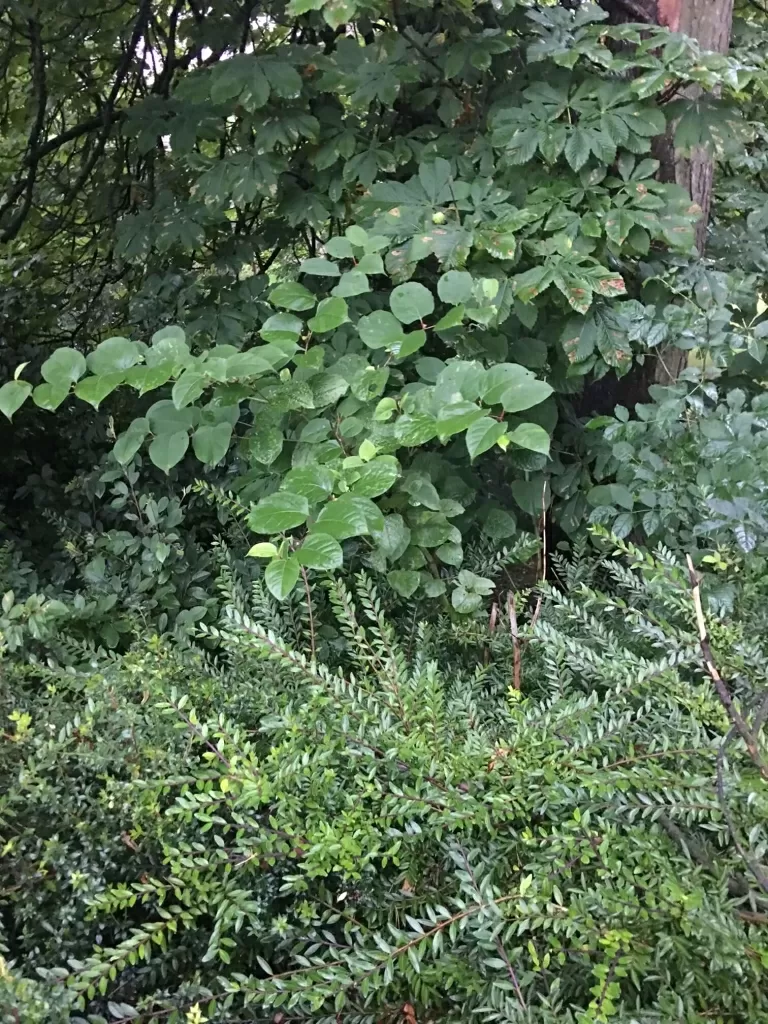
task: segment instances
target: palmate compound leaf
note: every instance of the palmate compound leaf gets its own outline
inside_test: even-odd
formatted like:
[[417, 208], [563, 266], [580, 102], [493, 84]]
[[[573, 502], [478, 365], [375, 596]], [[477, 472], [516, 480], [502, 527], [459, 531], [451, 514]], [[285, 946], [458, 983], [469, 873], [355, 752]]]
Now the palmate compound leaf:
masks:
[[309, 515], [309, 504], [305, 496], [286, 491], [281, 491], [262, 498], [248, 516], [247, 523], [250, 529], [259, 534], [271, 534], [280, 533], [301, 525], [306, 521]]

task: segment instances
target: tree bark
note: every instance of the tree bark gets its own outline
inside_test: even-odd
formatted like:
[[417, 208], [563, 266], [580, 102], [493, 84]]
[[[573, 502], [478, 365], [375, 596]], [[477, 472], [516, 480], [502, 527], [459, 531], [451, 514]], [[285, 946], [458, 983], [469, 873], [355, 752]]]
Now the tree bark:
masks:
[[[667, 27], [674, 32], [680, 32], [696, 40], [702, 50], [725, 53], [729, 47], [733, 10], [733, 0], [600, 0], [601, 5], [609, 14], [612, 21], [625, 22], [638, 20]], [[714, 166], [713, 155], [698, 146], [688, 157], [676, 152], [674, 145], [674, 126], [670, 126], [666, 135], [655, 142], [653, 151], [660, 163], [660, 179], [675, 182], [687, 190], [692, 200], [701, 210], [701, 216], [696, 228], [695, 240], [699, 254], [704, 252], [711, 206]], [[654, 377], [656, 383], [668, 384], [674, 381], [686, 364], [686, 354], [673, 346], [667, 346], [657, 356]], [[683, 94], [693, 101], [702, 93], [698, 87], [692, 87]]]

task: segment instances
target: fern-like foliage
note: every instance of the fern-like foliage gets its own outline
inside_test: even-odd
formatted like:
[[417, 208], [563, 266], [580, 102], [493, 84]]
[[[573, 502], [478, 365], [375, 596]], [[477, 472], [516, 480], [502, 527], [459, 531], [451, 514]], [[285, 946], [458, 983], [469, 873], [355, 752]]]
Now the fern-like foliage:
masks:
[[[86, 1021], [108, 999], [146, 1021], [198, 1019], [249, 1022], [257, 1020], [531, 1022], [750, 1022], [768, 1019], [765, 979], [768, 869], [764, 868], [768, 806], [760, 731], [768, 676], [757, 637], [741, 637], [738, 623], [710, 621], [707, 643], [733, 703], [726, 707], [703, 658], [688, 571], [668, 557], [614, 542], [604, 558], [557, 559], [556, 585], [545, 586], [541, 608], [521, 605], [516, 635], [500, 617], [493, 625], [419, 621], [405, 637], [367, 576], [335, 581], [308, 599], [333, 609], [338, 628], [324, 648], [325, 619], [309, 622], [300, 602], [277, 608], [258, 586], [249, 593], [225, 553], [219, 550], [219, 587], [227, 606], [221, 623], [201, 629], [200, 648], [155, 642], [67, 678], [82, 693], [81, 712], [60, 721], [61, 705], [51, 698], [5, 760], [18, 779], [0, 801], [0, 818], [12, 826], [10, 876], [3, 899], [15, 927], [6, 936], [34, 967], [55, 967]], [[65, 898], [58, 874], [32, 896], [27, 866], [54, 864], [57, 820], [77, 812], [100, 853], [98, 871], [81, 846], [79, 888]], [[40, 922], [53, 889], [78, 922], [67, 938], [47, 939]], [[516, 645], [522, 657], [522, 688], [509, 691]], [[65, 803], [50, 812], [63, 773], [68, 777]], [[71, 801], [74, 778], [85, 796], [78, 811]], [[736, 714], [747, 726], [753, 750], [734, 726]], [[38, 810], [51, 815], [40, 835]]]

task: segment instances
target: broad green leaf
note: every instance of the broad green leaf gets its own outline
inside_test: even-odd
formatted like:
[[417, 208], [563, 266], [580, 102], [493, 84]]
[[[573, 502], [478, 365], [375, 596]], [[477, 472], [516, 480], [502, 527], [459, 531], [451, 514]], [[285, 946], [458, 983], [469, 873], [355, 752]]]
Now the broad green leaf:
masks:
[[126, 370], [142, 361], [142, 354], [137, 344], [123, 337], [114, 337], [101, 342], [87, 358], [87, 365], [92, 374], [100, 376]]
[[342, 549], [338, 541], [328, 533], [314, 532], [308, 535], [294, 554], [300, 564], [310, 568], [321, 570], [330, 571], [341, 567], [343, 563], [343, 554]]
[[70, 385], [80, 379], [86, 370], [86, 359], [81, 353], [71, 348], [59, 348], [44, 362], [41, 368], [41, 375], [46, 382], [59, 388], [65, 385], [68, 391]]
[[395, 569], [390, 571], [387, 575], [387, 581], [395, 592], [407, 599], [415, 593], [419, 586], [421, 581], [421, 577], [419, 572], [412, 570]]
[[167, 474], [184, 457], [189, 445], [189, 436], [186, 431], [179, 431], [172, 433], [159, 435], [152, 440], [147, 453], [152, 463]]
[[506, 424], [486, 416], [476, 421], [467, 429], [466, 438], [466, 444], [469, 455], [473, 459], [494, 446], [497, 441], [506, 433]]
[[273, 289], [269, 296], [269, 300], [274, 306], [295, 311], [306, 311], [314, 308], [317, 302], [317, 297], [303, 285], [297, 282], [284, 282]]
[[383, 517], [377, 507], [368, 498], [347, 493], [328, 503], [321, 511], [312, 528], [312, 533], [326, 533], [339, 540], [343, 540], [383, 529]]
[[435, 552], [437, 556], [443, 563], [454, 566], [460, 566], [463, 560], [463, 549], [461, 544], [449, 542], [438, 547]]
[[357, 478], [351, 485], [352, 493], [370, 498], [378, 497], [390, 489], [400, 474], [400, 466], [398, 461], [394, 456], [385, 455], [374, 458], [363, 466], [356, 470]]
[[196, 424], [200, 412], [195, 408], [189, 407], [181, 410], [177, 409], [170, 400], [162, 400], [152, 405], [146, 414], [153, 434], [170, 433], [180, 430], [186, 430]]
[[279, 491], [261, 499], [256, 506], [250, 513], [247, 519], [248, 526], [253, 532], [263, 534], [271, 534], [280, 533], [301, 525], [306, 521], [309, 515], [309, 504], [305, 496], [287, 491]]
[[125, 372], [124, 377], [125, 383], [136, 389], [141, 396], [152, 390], [159, 388], [170, 380], [174, 372], [174, 363], [169, 360], [152, 365], [138, 365]]
[[259, 330], [259, 335], [265, 342], [278, 344], [282, 342], [297, 343], [304, 326], [300, 319], [287, 313], [280, 313], [274, 315], [267, 320]]
[[175, 326], [168, 326], [158, 331], [153, 334], [150, 347], [146, 351], [144, 356], [147, 366], [153, 366], [170, 362], [175, 371], [189, 364], [192, 358], [186, 338], [185, 333], [181, 327]]
[[382, 275], [386, 273], [384, 263], [382, 257], [378, 254], [370, 253], [362, 256], [357, 265], [356, 269], [366, 274], [373, 275]]
[[32, 385], [28, 382], [20, 380], [15, 380], [5, 383], [0, 389], [0, 411], [11, 421], [14, 414], [19, 409], [26, 399], [33, 391]]
[[368, 247], [371, 240], [364, 229], [356, 225], [352, 225], [347, 228], [345, 232], [345, 237], [355, 246], [367, 249], [365, 251], [372, 251]]
[[309, 384], [313, 397], [314, 407], [320, 409], [334, 404], [349, 391], [349, 384], [342, 376], [329, 372], [321, 372], [310, 379]]
[[400, 514], [392, 514], [385, 517], [381, 531], [372, 531], [378, 550], [384, 557], [391, 561], [397, 561], [405, 552], [411, 542], [411, 532]]
[[401, 324], [393, 314], [384, 310], [378, 310], [361, 318], [356, 325], [361, 339], [367, 347], [374, 349], [388, 347], [399, 341], [403, 336], [403, 329]]
[[439, 405], [450, 404], [460, 401], [473, 401], [481, 395], [485, 386], [486, 378], [486, 372], [480, 362], [474, 361], [460, 360], [451, 360], [440, 373], [435, 384], [435, 400]]
[[511, 512], [501, 508], [491, 508], [484, 517], [481, 528], [484, 535], [495, 541], [500, 541], [512, 536], [517, 532], [517, 523]]
[[335, 479], [333, 473], [328, 467], [319, 465], [308, 465], [292, 469], [287, 473], [283, 481], [282, 487], [291, 492], [305, 497], [311, 505], [324, 500], [332, 493]]
[[501, 399], [505, 391], [515, 386], [524, 386], [535, 378], [530, 370], [518, 364], [510, 363], [498, 363], [487, 370], [483, 383], [481, 394], [483, 402], [487, 405], [496, 405], [501, 403]]
[[550, 447], [550, 436], [541, 426], [531, 423], [523, 423], [518, 426], [508, 435], [509, 441], [519, 447], [545, 455], [549, 455]]
[[455, 610], [461, 614], [469, 614], [482, 606], [482, 596], [469, 590], [462, 586], [457, 586], [453, 591], [451, 595], [451, 601]]
[[270, 466], [281, 453], [284, 442], [283, 432], [276, 426], [257, 426], [250, 435], [245, 438], [243, 444], [248, 458], [260, 464]]
[[465, 314], [465, 310], [463, 305], [459, 305], [448, 311], [434, 326], [435, 331], [447, 331], [462, 324]]
[[358, 457], [365, 462], [368, 462], [376, 456], [377, 452], [376, 446], [369, 439], [365, 439], [360, 445], [358, 449]]
[[390, 307], [393, 313], [401, 323], [407, 324], [420, 320], [434, 312], [434, 299], [432, 293], [422, 285], [416, 282], [407, 282], [394, 288], [390, 295]]
[[172, 388], [172, 401], [177, 409], [182, 409], [196, 401], [205, 390], [206, 382], [204, 375], [196, 369], [188, 368], [181, 375]]
[[[296, 350], [295, 337], [290, 340], [286, 338], [278, 345], [272, 343], [254, 347], [246, 351], [236, 353], [223, 360], [223, 371], [220, 379], [243, 379], [265, 375], [277, 370], [289, 362], [292, 354]], [[188, 370], [184, 373], [190, 373], [195, 371]]]
[[353, 246], [349, 239], [342, 237], [333, 237], [328, 240], [324, 246], [326, 252], [330, 257], [341, 259], [347, 258], [351, 259], [354, 254]]
[[334, 330], [349, 319], [347, 303], [343, 298], [337, 297], [323, 299], [318, 306], [315, 316], [308, 321], [308, 328], [316, 333], [324, 333]]
[[337, 264], [329, 260], [319, 257], [313, 257], [303, 261], [300, 266], [300, 271], [314, 276], [339, 277], [341, 272]]
[[202, 462], [208, 465], [216, 465], [223, 459], [229, 448], [232, 436], [232, 427], [229, 423], [224, 422], [213, 425], [205, 425], [198, 427], [192, 438], [193, 447], [196, 457]]
[[152, 336], [151, 341], [151, 346], [156, 347], [167, 342], [174, 344], [181, 344], [188, 348], [184, 329], [178, 325], [169, 325], [155, 332]]
[[587, 493], [587, 500], [593, 506], [599, 506], [618, 505], [630, 511], [634, 508], [634, 497], [631, 491], [624, 485], [616, 483], [612, 484], [595, 486]]
[[426, 343], [426, 331], [419, 329], [405, 334], [403, 334], [399, 340], [391, 344], [390, 351], [395, 359], [403, 359], [417, 351]]
[[43, 383], [35, 387], [33, 394], [33, 401], [36, 406], [48, 411], [55, 411], [69, 395], [70, 387], [70, 383], [65, 381], [58, 384]]
[[464, 431], [473, 423], [484, 415], [484, 410], [472, 402], [460, 401], [441, 407], [437, 417], [437, 427], [440, 438], [445, 439], [457, 433]]
[[332, 290], [332, 295], [339, 297], [351, 297], [370, 292], [371, 288], [366, 274], [357, 269], [345, 272], [341, 277], [338, 284]]
[[124, 371], [111, 372], [103, 375], [89, 376], [79, 381], [75, 386], [74, 392], [77, 397], [98, 409], [100, 403], [124, 381]]
[[394, 428], [396, 438], [404, 445], [408, 447], [414, 447], [428, 442], [437, 435], [438, 427], [436, 418], [425, 413], [417, 413], [400, 416], [395, 422]]
[[547, 383], [531, 376], [526, 379], [522, 379], [509, 385], [503, 392], [500, 399], [500, 403], [506, 412], [512, 413], [525, 410], [541, 403], [553, 393], [553, 388]]
[[473, 295], [474, 281], [472, 275], [465, 271], [449, 270], [439, 280], [437, 286], [438, 295], [442, 302], [455, 306], [469, 302]]
[[440, 510], [442, 501], [434, 485], [425, 474], [411, 472], [403, 481], [401, 488], [411, 499], [411, 505], [422, 506], [432, 510]]
[[287, 558], [277, 558], [270, 562], [264, 573], [264, 580], [267, 587], [277, 600], [282, 601], [286, 599], [295, 587], [300, 575], [300, 566], [295, 556], [291, 555]]
[[120, 435], [112, 449], [112, 453], [118, 463], [126, 466], [133, 458], [143, 443], [149, 431], [149, 422], [145, 417], [134, 419], [125, 432]]
[[250, 548], [246, 554], [247, 557], [253, 557], [274, 558], [278, 553], [278, 549], [276, 545], [270, 542], [258, 542]]

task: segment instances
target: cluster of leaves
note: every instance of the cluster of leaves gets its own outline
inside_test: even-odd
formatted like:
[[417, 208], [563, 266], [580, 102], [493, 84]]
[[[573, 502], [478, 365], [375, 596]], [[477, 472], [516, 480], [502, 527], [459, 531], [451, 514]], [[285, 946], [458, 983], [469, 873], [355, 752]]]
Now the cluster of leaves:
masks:
[[[567, 524], [579, 522], [581, 469], [571, 443], [549, 447], [562, 430], [560, 402], [592, 375], [629, 370], [634, 352], [652, 347], [636, 330], [638, 260], [647, 253], [690, 252], [698, 213], [681, 187], [658, 181], [651, 140], [666, 129], [668, 100], [684, 84], [721, 92], [723, 106], [759, 72], [736, 56], [701, 55], [690, 41], [629, 25], [605, 25], [605, 13], [588, 4], [574, 10], [480, 3], [426, 17], [407, 5], [391, 20], [365, 5], [295, 5], [271, 11], [251, 41], [229, 38], [215, 11], [193, 30], [180, 9], [159, 36], [170, 49], [188, 33], [194, 48], [183, 60], [165, 53], [163, 88], [134, 105], [125, 119], [128, 151], [163, 151], [152, 159], [152, 190], [145, 208], [126, 213], [115, 227], [114, 254], [130, 272], [138, 304], [150, 288], [165, 316], [175, 303], [183, 327], [165, 327], [146, 344], [111, 336], [86, 354], [69, 346], [16, 371], [0, 390], [0, 409], [10, 418], [28, 400], [61, 416], [69, 395], [116, 413], [119, 429], [112, 455], [131, 474], [145, 449], [150, 463], [169, 474], [191, 454], [207, 468], [219, 465], [249, 516], [255, 554], [269, 557], [267, 583], [283, 598], [310, 572], [337, 569], [346, 552], [387, 577], [401, 595], [441, 596], [444, 566], [462, 567], [462, 546], [481, 535], [500, 543], [516, 532], [515, 505], [529, 525], [553, 495]], [[132, 402], [112, 394], [123, 384], [135, 389]]]
[[[746, 1023], [765, 1015], [765, 848], [766, 793], [759, 769], [729, 731], [729, 718], [700, 659], [688, 574], [671, 560], [623, 547], [622, 558], [555, 563], [565, 590], [551, 591], [535, 624], [523, 625], [525, 683], [522, 692], [510, 687], [514, 638], [481, 628], [471, 649], [448, 619], [422, 623], [413, 636], [387, 621], [375, 589], [361, 577], [355, 598], [340, 581], [330, 585], [342, 644], [329, 668], [302, 653], [309, 637], [285, 620], [260, 588], [251, 598], [230, 573], [223, 580], [230, 600], [221, 628], [208, 630], [215, 658], [152, 640], [117, 660], [92, 658], [69, 668], [10, 665], [2, 701], [9, 732], [3, 755], [7, 934], [27, 973], [38, 967], [46, 985], [79, 1001], [72, 1020], [247, 1020], [276, 1013], [323, 1020], [340, 1015], [371, 1023], [409, 1004], [416, 1019], [560, 1022], [709, 1019], [712, 1014]], [[756, 718], [753, 757], [763, 756], [758, 722], [766, 685], [765, 652], [740, 620], [711, 622], [714, 655], [745, 723]], [[486, 667], [472, 667], [477, 641], [487, 646]]]

